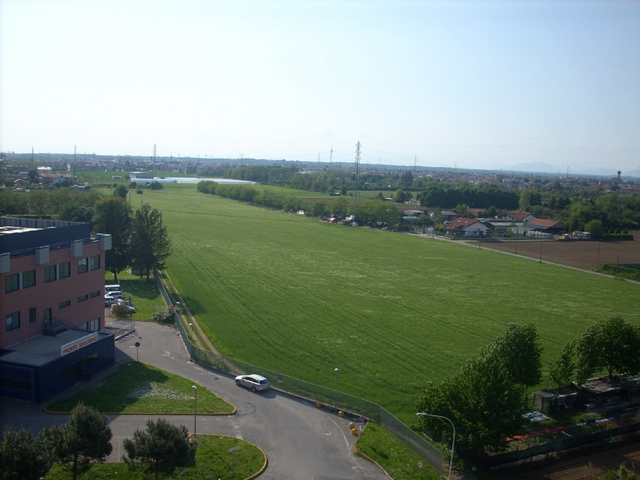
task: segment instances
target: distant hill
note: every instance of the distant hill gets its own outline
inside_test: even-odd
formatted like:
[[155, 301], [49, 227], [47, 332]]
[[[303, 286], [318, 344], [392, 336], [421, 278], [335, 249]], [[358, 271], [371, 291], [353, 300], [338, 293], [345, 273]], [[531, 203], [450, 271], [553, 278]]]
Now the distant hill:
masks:
[[[566, 169], [558, 168], [550, 164], [542, 162], [536, 162], [532, 163], [523, 163], [515, 165], [505, 170], [529, 173], [541, 173], [562, 174], [566, 173]], [[569, 175], [589, 175], [605, 177], [613, 177], [617, 176], [617, 170], [613, 168], [602, 167], [590, 169], [586, 168], [579, 171], [569, 168]], [[622, 171], [622, 178], [629, 178], [640, 177], [640, 169], [634, 169], [636, 170]]]
[[515, 165], [505, 170], [519, 171], [523, 172], [540, 173], [557, 173], [562, 171], [562, 170], [550, 164], [542, 162], [536, 162], [532, 163], [523, 163]]

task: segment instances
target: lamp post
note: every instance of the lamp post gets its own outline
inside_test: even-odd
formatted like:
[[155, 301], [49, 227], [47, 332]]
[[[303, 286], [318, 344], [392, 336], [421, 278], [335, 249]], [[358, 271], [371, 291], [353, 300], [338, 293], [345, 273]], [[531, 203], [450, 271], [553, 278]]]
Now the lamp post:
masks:
[[337, 409], [337, 396], [338, 388], [339, 370], [340, 372], [339, 368], [335, 368], [334, 370], [336, 374], [336, 381], [335, 392], [334, 403]]
[[451, 456], [450, 463], [448, 480], [451, 480], [451, 475], [454, 455], [455, 439], [456, 434], [455, 427], [452, 421], [448, 418], [440, 415], [430, 414], [420, 412], [416, 414], [419, 417], [431, 417], [443, 419], [448, 421], [451, 425], [453, 429], [453, 434], [451, 452]]
[[196, 436], [196, 428], [197, 408], [197, 387], [193, 384], [192, 388], [194, 391], [194, 430], [193, 428], [194, 439]]

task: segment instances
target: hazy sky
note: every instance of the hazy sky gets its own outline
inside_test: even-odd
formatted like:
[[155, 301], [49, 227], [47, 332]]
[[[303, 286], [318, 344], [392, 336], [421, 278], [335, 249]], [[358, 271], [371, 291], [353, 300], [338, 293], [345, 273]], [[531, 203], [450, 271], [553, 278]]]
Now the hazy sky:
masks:
[[523, 163], [543, 162], [570, 173], [590, 172], [600, 168], [628, 172], [640, 169], [640, 1], [445, 1], [324, 1], [0, 0], [0, 150], [20, 152], [81, 152], [105, 154], [152, 155], [154, 143], [159, 155], [328, 161], [332, 147], [334, 161], [353, 162], [357, 140], [362, 144], [361, 162], [411, 165], [432, 166], [500, 169]]

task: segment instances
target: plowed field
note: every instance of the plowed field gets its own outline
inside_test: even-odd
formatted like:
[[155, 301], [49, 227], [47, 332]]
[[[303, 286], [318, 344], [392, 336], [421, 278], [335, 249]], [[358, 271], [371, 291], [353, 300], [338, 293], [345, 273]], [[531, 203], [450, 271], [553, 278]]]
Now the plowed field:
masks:
[[606, 264], [640, 264], [640, 231], [634, 231], [634, 241], [520, 241], [492, 242], [481, 242], [481, 248], [493, 249], [545, 261], [557, 263], [587, 270], [596, 270]]

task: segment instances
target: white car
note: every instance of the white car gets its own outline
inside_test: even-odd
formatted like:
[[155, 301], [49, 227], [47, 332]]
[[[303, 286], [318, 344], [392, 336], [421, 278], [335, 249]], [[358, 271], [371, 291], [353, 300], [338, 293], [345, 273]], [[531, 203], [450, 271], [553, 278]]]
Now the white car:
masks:
[[115, 303], [120, 299], [124, 299], [124, 294], [120, 291], [114, 291], [116, 292], [112, 292], [105, 294], [104, 298], [105, 304], [105, 306], [109, 306], [114, 304]]
[[254, 374], [248, 375], [240, 375], [235, 377], [236, 385], [245, 387], [250, 389], [254, 392], [259, 391], [264, 391], [270, 389], [270, 383], [268, 379], [260, 375]]

